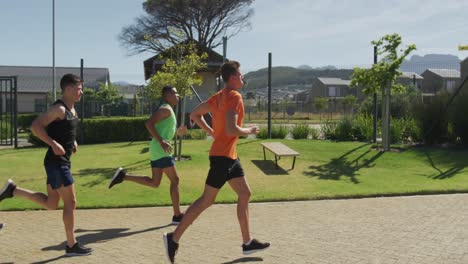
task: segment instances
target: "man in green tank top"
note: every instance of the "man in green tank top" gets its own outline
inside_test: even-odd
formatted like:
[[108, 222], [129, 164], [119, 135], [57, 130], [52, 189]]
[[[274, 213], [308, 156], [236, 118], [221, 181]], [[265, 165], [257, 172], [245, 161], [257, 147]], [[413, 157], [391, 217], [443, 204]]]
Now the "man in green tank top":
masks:
[[[175, 87], [166, 86], [162, 90], [162, 103], [145, 124], [146, 127], [152, 136], [149, 149], [150, 155], [150, 162], [152, 169], [152, 177], [132, 175], [128, 174], [124, 168], [118, 168], [110, 182], [109, 189], [115, 185], [127, 181], [131, 181], [143, 185], [155, 188], [159, 187], [164, 172], [170, 180], [170, 192], [174, 214], [172, 220], [172, 224], [178, 224], [181, 220], [184, 214], [180, 211], [179, 196], [179, 177], [175, 166], [174, 159], [172, 155], [172, 147], [170, 143], [176, 132], [176, 118], [172, 108], [176, 106], [179, 100], [179, 96]], [[186, 126], [181, 126], [177, 131], [178, 135], [186, 132]]]

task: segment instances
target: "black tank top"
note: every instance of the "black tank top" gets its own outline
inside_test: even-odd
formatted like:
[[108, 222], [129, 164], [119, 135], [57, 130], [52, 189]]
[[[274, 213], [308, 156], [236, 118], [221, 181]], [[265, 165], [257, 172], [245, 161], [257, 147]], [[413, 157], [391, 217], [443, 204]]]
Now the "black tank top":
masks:
[[70, 165], [70, 158], [72, 154], [75, 140], [76, 138], [76, 132], [78, 124], [78, 119], [70, 110], [62, 100], [57, 100], [53, 105], [59, 104], [64, 106], [66, 110], [65, 114], [65, 118], [61, 120], [56, 120], [52, 122], [47, 126], [46, 130], [49, 136], [58, 143], [64, 148], [66, 154], [62, 156], [55, 155], [51, 147], [49, 147], [44, 160], [45, 165], [55, 164], [62, 165]]

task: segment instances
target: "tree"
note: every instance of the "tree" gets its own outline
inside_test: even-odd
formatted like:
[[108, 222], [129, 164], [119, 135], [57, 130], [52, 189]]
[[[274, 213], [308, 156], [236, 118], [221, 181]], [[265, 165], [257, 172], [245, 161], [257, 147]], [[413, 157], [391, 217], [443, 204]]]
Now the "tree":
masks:
[[349, 109], [352, 115], [354, 107], [357, 105], [357, 98], [353, 95], [348, 95], [344, 97], [342, 104], [343, 104], [344, 111], [345, 115], [348, 109]]
[[[168, 85], [175, 87], [178, 91], [182, 102], [180, 103], [181, 109], [177, 108], [177, 113], [181, 110], [182, 116], [180, 124], [185, 124], [185, 99], [187, 96], [191, 97], [193, 93], [192, 92], [191, 87], [203, 84], [202, 83], [202, 77], [196, 74], [200, 70], [208, 65], [201, 60], [206, 59], [207, 55], [206, 53], [199, 55], [194, 42], [188, 42], [175, 46], [171, 48], [170, 57], [162, 58], [165, 62], [160, 71], [159, 71], [151, 77], [148, 85], [144, 89], [144, 93], [146, 97], [152, 100], [160, 100], [162, 88]], [[182, 139], [179, 140], [178, 149], [177, 146], [177, 135], [176, 137], [174, 146], [175, 154], [180, 159], [181, 155]]]
[[118, 86], [112, 84], [108, 84], [100, 83], [99, 85], [99, 89], [95, 94], [95, 100], [101, 104], [101, 114], [104, 115], [110, 115], [110, 107], [118, 103], [122, 100], [123, 96], [120, 95], [119, 91]]
[[212, 49], [217, 47], [222, 44], [222, 36], [229, 38], [237, 34], [242, 30], [250, 27], [249, 19], [253, 15], [253, 11], [250, 7], [254, 0], [204, 0], [200, 1], [186, 0], [146, 0], [143, 4], [143, 8], [146, 14], [137, 18], [134, 24], [124, 27], [119, 35], [119, 39], [122, 45], [128, 49], [129, 53], [133, 55], [149, 51], [159, 53], [170, 47], [189, 39], [197, 40], [201, 45]]
[[380, 89], [382, 92], [382, 141], [384, 151], [390, 150], [390, 137], [389, 133], [390, 125], [390, 99], [391, 93], [399, 93], [405, 90], [404, 86], [395, 82], [396, 78], [402, 74], [399, 69], [404, 59], [417, 47], [413, 44], [409, 45], [403, 49], [399, 48], [402, 43], [401, 35], [395, 34], [386, 35], [380, 39], [370, 43], [377, 47], [377, 54], [383, 56], [379, 63], [373, 65], [370, 69], [355, 68], [352, 77], [351, 86], [356, 87], [360, 87], [365, 94], [369, 95], [375, 93]]
[[316, 110], [319, 111], [320, 121], [321, 121], [322, 114], [322, 110], [324, 110], [328, 108], [328, 98], [324, 97], [316, 97], [314, 101], [314, 105]]

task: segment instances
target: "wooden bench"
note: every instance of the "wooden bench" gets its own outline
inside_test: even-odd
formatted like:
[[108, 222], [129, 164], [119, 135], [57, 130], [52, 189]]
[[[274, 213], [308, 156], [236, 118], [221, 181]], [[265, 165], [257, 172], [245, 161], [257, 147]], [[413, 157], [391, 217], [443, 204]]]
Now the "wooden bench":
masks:
[[267, 149], [275, 155], [275, 162], [277, 170], [278, 168], [278, 160], [283, 156], [293, 156], [293, 162], [291, 170], [294, 169], [295, 164], [296, 156], [299, 156], [299, 153], [295, 151], [283, 144], [279, 142], [267, 142], [265, 143], [260, 143], [263, 147], [264, 160], [266, 160], [266, 156], [265, 149]]

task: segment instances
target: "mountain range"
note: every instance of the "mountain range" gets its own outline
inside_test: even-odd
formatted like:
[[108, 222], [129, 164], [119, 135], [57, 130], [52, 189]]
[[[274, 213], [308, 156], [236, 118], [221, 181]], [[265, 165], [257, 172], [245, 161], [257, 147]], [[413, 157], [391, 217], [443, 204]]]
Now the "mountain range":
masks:
[[[298, 68], [283, 66], [272, 67], [272, 88], [276, 95], [283, 96], [289, 93], [294, 93], [310, 89], [314, 81], [319, 77], [332, 77], [344, 79], [350, 79], [353, 72], [353, 69], [340, 69], [331, 65], [322, 67], [314, 68], [308, 65], [300, 65]], [[459, 71], [461, 59], [456, 56], [448, 54], [428, 54], [423, 56], [413, 55], [409, 60], [405, 60], [402, 64], [400, 70], [407, 72], [413, 72], [420, 74], [429, 68], [442, 69], [455, 69]], [[253, 92], [260, 96], [265, 96], [267, 92], [268, 78], [268, 68], [264, 68], [259, 70], [249, 72], [243, 76], [247, 82], [243, 92]]]

